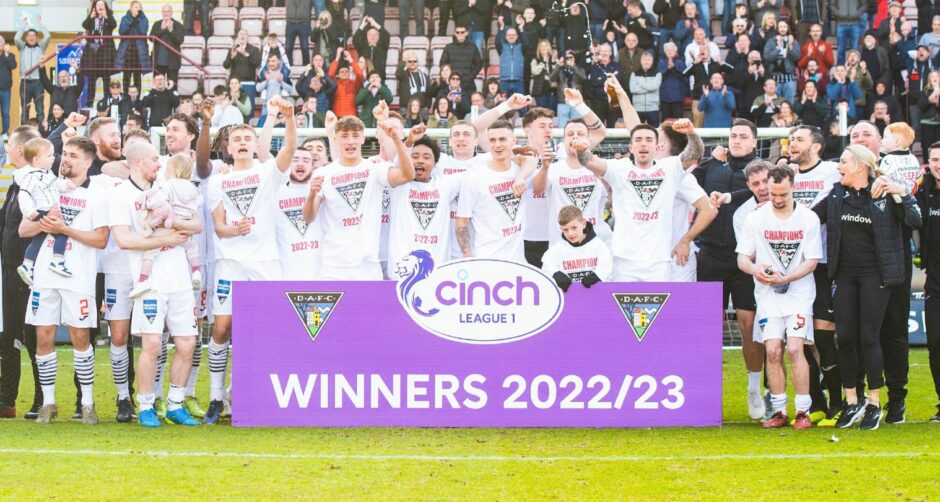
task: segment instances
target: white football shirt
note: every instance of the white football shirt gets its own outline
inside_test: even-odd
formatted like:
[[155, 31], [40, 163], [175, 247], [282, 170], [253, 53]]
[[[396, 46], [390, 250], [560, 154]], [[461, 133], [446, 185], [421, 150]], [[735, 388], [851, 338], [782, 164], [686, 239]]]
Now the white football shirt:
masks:
[[523, 233], [526, 222], [526, 198], [514, 196], [512, 186], [519, 172], [520, 167], [513, 162], [507, 171], [496, 171], [485, 165], [465, 173], [460, 192], [458, 206], [458, 217], [470, 218], [473, 237], [473, 257], [501, 259], [525, 264]]
[[283, 280], [296, 281], [316, 280], [319, 276], [320, 256], [320, 242], [322, 238], [322, 228], [319, 218], [307, 226], [303, 216], [303, 208], [310, 187], [309, 182], [303, 183], [289, 182], [281, 187], [277, 195], [277, 207], [278, 213], [276, 230], [278, 247], [283, 275]]
[[548, 240], [550, 245], [563, 240], [558, 223], [558, 214], [563, 207], [573, 205], [580, 209], [585, 220], [591, 222], [598, 237], [606, 243], [611, 242], [613, 232], [603, 216], [607, 198], [607, 190], [602, 181], [586, 168], [569, 164], [567, 158], [563, 158], [550, 165], [547, 175], [548, 183], [546, 190], [549, 202], [547, 213]]
[[456, 206], [458, 193], [461, 185], [459, 176], [433, 176], [425, 183], [414, 181], [389, 189], [391, 194], [391, 217], [392, 221], [389, 239], [389, 270], [393, 270], [395, 265], [411, 252], [419, 249], [429, 251], [438, 266], [450, 260], [450, 215]]

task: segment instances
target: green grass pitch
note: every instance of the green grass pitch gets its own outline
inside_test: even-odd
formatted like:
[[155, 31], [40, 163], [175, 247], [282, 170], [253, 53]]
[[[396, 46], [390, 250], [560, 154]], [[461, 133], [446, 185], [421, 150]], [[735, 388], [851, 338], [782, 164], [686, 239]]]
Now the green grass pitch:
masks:
[[[936, 403], [925, 350], [912, 350], [907, 425], [887, 426], [873, 432], [827, 429], [767, 431], [747, 419], [743, 396], [746, 380], [739, 351], [724, 352], [724, 426], [719, 428], [629, 429], [240, 429], [227, 426], [188, 428], [165, 426], [156, 431], [114, 422], [114, 394], [106, 350], [98, 349], [96, 400], [102, 424], [91, 428], [67, 420], [74, 393], [68, 349], [60, 356], [58, 399], [65, 418], [47, 427], [18, 419], [0, 421], [0, 500], [39, 499], [92, 500], [185, 499], [448, 499], [498, 500], [517, 499], [609, 500], [614, 499], [810, 499], [926, 500], [940, 498], [940, 424], [927, 423]], [[25, 377], [17, 405], [20, 416], [27, 408], [33, 382]], [[204, 363], [199, 395], [206, 401], [208, 380]]]

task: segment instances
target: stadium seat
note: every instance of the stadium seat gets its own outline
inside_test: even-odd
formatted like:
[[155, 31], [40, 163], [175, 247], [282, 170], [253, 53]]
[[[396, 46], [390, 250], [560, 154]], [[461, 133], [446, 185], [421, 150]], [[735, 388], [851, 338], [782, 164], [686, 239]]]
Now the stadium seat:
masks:
[[238, 13], [235, 8], [227, 7], [218, 7], [212, 10], [211, 14], [213, 29], [213, 33], [217, 36], [226, 36], [231, 37], [235, 35], [235, 30]]
[[443, 49], [432, 49], [432, 57], [431, 66], [438, 66], [443, 52]]
[[187, 96], [192, 95], [195, 91], [200, 89], [200, 81], [203, 75], [201, 71], [192, 66], [185, 65], [180, 68], [176, 85], [176, 90], [179, 95]]
[[[397, 49], [389, 48], [387, 55], [387, 66], [392, 67], [397, 67], [397, 65], [400, 60], [400, 53], [402, 52]], [[421, 60], [419, 58], [419, 65]], [[392, 73], [394, 74], [394, 69]]]
[[240, 0], [241, 2], [242, 7], [258, 7], [259, 5], [259, 0]]
[[211, 36], [207, 42], [207, 51], [208, 55], [207, 60], [207, 64], [211, 66], [218, 66], [222, 65], [226, 58], [228, 53], [233, 46], [233, 41], [231, 37], [227, 36]]
[[430, 78], [432, 79], [440, 75], [440, 67], [437, 65], [433, 65], [430, 69], [428, 73]]
[[434, 36], [430, 41], [430, 49], [442, 49], [452, 42], [453, 38], [450, 36]]
[[212, 89], [219, 84], [227, 87], [228, 77], [228, 71], [224, 68], [220, 66], [210, 66], [206, 68], [207, 74], [204, 80], [204, 91], [206, 95], [211, 95]]
[[486, 67], [486, 76], [487, 78], [492, 77], [498, 77], [499, 75], [499, 65], [490, 65]]
[[[299, 44], [295, 44], [294, 50], [291, 56], [291, 66], [298, 66], [302, 65], [302, 54], [300, 49]], [[312, 57], [313, 54], [309, 55]], [[312, 47], [311, 50], [312, 53]]]
[[488, 52], [488, 57], [487, 62], [490, 64], [494, 64], [498, 65], [499, 61], [499, 55], [496, 49], [494, 48], [490, 48]]
[[296, 87], [300, 82], [300, 77], [304, 72], [306, 68], [303, 66], [297, 65], [291, 67], [290, 73], [291, 81], [295, 89], [290, 95], [295, 97], [299, 96]]
[[390, 36], [389, 44], [389, 48], [392, 49], [402, 49], [402, 42], [400, 37], [396, 36]]
[[218, 4], [216, 5], [219, 7], [236, 7], [238, 0], [217, 0]]
[[426, 53], [429, 48], [429, 41], [427, 37], [419, 36], [408, 36], [403, 38], [402, 45], [402, 49], [406, 50], [411, 49], [415, 49], [424, 50]]
[[267, 23], [267, 33], [275, 33], [283, 39], [286, 32], [286, 7], [272, 7], [268, 9], [266, 17]]
[[261, 50], [262, 42], [262, 40], [260, 36], [249, 36], [248, 39], [248, 44], [254, 46], [254, 47], [259, 49], [259, 51]]
[[206, 62], [204, 61], [205, 53], [205, 39], [200, 36], [186, 36], [181, 46], [181, 54], [193, 60], [197, 64], [202, 65]]
[[247, 31], [248, 35], [261, 36], [264, 34], [264, 26], [265, 12], [263, 8], [259, 7], [244, 7], [239, 10], [239, 29], [243, 29]]
[[397, 80], [393, 78], [388, 78], [390, 79], [386, 79], [384, 83], [388, 87], [391, 92], [393, 96], [397, 96], [398, 92], [398, 85]]

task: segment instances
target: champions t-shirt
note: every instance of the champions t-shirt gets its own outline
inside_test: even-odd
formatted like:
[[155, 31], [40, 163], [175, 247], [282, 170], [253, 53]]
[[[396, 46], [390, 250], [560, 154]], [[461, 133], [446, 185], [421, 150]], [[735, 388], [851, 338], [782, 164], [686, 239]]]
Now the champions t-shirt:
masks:
[[598, 237], [605, 242], [610, 242], [612, 235], [612, 230], [603, 217], [604, 208], [608, 197], [606, 187], [589, 169], [580, 166], [572, 167], [565, 157], [549, 165], [547, 176], [549, 181], [547, 190], [549, 205], [547, 212], [548, 241], [551, 245], [563, 239], [559, 230], [558, 215], [562, 208], [569, 205], [573, 205], [580, 209], [584, 219], [591, 222]]
[[[150, 277], [152, 289], [157, 292], [164, 293], [172, 293], [184, 291], [192, 291], [192, 283], [190, 267], [183, 246], [162, 247], [155, 257], [152, 272]], [[109, 223], [111, 227], [124, 226], [139, 234], [143, 234], [143, 229], [138, 214], [142, 206], [142, 196], [144, 191], [130, 179], [115, 187], [109, 200]], [[141, 251], [126, 251], [130, 269], [125, 273], [139, 273], [145, 252]]]
[[[804, 171], [796, 170], [793, 188], [793, 199], [805, 207], [811, 209], [828, 196], [834, 184], [841, 180], [841, 176], [838, 171], [838, 166], [835, 162], [827, 161], [820, 161], [813, 167]], [[820, 228], [820, 239], [825, 244], [827, 235], [825, 223]], [[827, 263], [827, 248], [823, 244], [821, 263]]]
[[317, 170], [317, 175], [323, 177], [324, 181], [320, 195], [323, 199], [316, 219], [321, 220], [323, 235], [321, 250], [321, 268], [340, 267], [357, 267], [366, 262], [378, 264], [379, 260], [383, 189], [389, 185], [388, 178], [389, 163], [384, 162], [378, 163], [363, 159], [358, 165], [347, 167], [335, 162]]
[[[737, 243], [736, 253], [755, 257], [756, 264], [766, 264], [785, 275], [789, 274], [805, 261], [821, 259], [822, 253], [818, 217], [810, 210], [796, 203], [795, 210], [788, 218], [782, 219], [774, 213], [772, 204], [766, 204], [746, 216]], [[790, 283], [786, 293], [776, 293], [773, 287], [755, 281], [755, 296], [759, 318], [780, 317], [799, 314], [812, 315], [816, 290], [814, 276], [810, 273]]]
[[635, 262], [669, 262], [671, 258], [675, 203], [676, 196], [690, 204], [707, 195], [697, 184], [681, 183], [686, 174], [678, 157], [672, 156], [655, 162], [650, 168], [642, 169], [636, 166], [628, 159], [607, 162], [607, 169], [604, 178], [611, 187], [613, 195], [613, 208], [616, 219], [612, 242], [612, 252], [614, 257]]
[[551, 245], [542, 258], [542, 270], [550, 276], [559, 271], [563, 272], [574, 282], [581, 282], [586, 275], [593, 271], [602, 281], [609, 281], [611, 276], [613, 266], [611, 253], [607, 245], [600, 239], [596, 237], [585, 244], [577, 247], [562, 239]]
[[[48, 234], [43, 242], [34, 264], [34, 275], [33, 290], [54, 289], [67, 290], [88, 295], [95, 295], [98, 249], [87, 246], [75, 239], [68, 239], [64, 258], [67, 267], [72, 272], [72, 276], [67, 278], [59, 275], [48, 268], [53, 256], [54, 235]], [[70, 228], [81, 231], [89, 231], [108, 226], [108, 216], [106, 202], [107, 194], [92, 187], [90, 178], [84, 184], [69, 192], [60, 193], [58, 203], [62, 216], [63, 223]]]
[[389, 240], [389, 270], [393, 270], [395, 265], [411, 252], [420, 249], [430, 252], [437, 266], [450, 260], [450, 214], [455, 207], [458, 193], [461, 185], [459, 176], [433, 176], [427, 183], [413, 181], [391, 189], [391, 208], [392, 222]]
[[[99, 252], [98, 257], [98, 272], [108, 274], [131, 274], [127, 251], [120, 249], [112, 233], [109, 236], [108, 242], [105, 249]], [[90, 187], [104, 194], [110, 194], [119, 186], [125, 182], [123, 179], [104, 174], [101, 174], [90, 177]], [[110, 221], [110, 204], [105, 203], [105, 208], [108, 214], [108, 226], [111, 226]]]
[[[444, 177], [452, 177], [462, 181], [464, 173], [470, 169], [474, 169], [480, 166], [484, 166], [493, 158], [490, 153], [479, 154], [467, 159], [461, 160], [447, 154], [442, 153], [439, 160], [436, 165], [434, 176], [440, 175]], [[453, 203], [450, 214], [450, 259], [461, 259], [463, 255], [456, 238], [457, 203]]]
[[523, 233], [526, 222], [526, 198], [515, 196], [511, 188], [519, 172], [519, 166], [512, 162], [509, 169], [505, 171], [496, 171], [485, 165], [465, 173], [459, 196], [458, 209], [458, 217], [470, 218], [473, 235], [473, 257], [510, 260], [519, 263], [525, 263]]
[[310, 224], [306, 224], [303, 215], [303, 209], [309, 190], [309, 183], [297, 183], [289, 182], [280, 188], [277, 194], [277, 205], [278, 215], [276, 219], [277, 244], [284, 280], [300, 281], [315, 280], [319, 277], [320, 255], [320, 242], [322, 238], [322, 226], [319, 218]]
[[233, 171], [223, 175], [212, 176], [209, 180], [208, 196], [209, 204], [213, 211], [221, 205], [225, 212], [225, 220], [229, 226], [235, 226], [245, 217], [252, 223], [251, 230], [247, 235], [228, 238], [218, 239], [216, 253], [217, 259], [227, 259], [242, 262], [276, 261], [279, 257], [276, 238], [277, 194], [279, 188], [289, 180], [289, 171], [281, 172], [276, 163], [276, 158], [263, 163], [257, 163], [249, 169]]

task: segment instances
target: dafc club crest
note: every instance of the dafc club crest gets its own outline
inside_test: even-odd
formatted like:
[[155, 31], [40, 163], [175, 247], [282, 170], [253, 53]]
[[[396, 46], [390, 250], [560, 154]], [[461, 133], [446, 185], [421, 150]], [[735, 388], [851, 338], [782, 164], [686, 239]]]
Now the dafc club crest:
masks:
[[342, 296], [342, 292], [285, 292], [287, 297], [311, 338], [311, 341], [315, 341], [319, 332], [323, 328]]
[[614, 297], [638, 341], [642, 342], [644, 338], [651, 328], [669, 297], [671, 293], [612, 293]]

